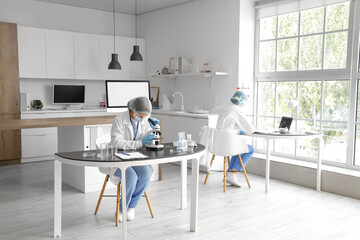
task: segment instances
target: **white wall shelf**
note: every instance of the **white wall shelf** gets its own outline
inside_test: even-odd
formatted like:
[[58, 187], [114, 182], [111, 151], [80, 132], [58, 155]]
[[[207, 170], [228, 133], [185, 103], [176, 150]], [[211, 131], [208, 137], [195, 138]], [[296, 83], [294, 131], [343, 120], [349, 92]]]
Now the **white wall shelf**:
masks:
[[212, 88], [213, 86], [213, 77], [218, 76], [227, 76], [230, 74], [226, 72], [213, 72], [211, 73], [194, 73], [176, 74], [170, 74], [162, 75], [154, 74], [150, 76], [154, 77], [167, 78], [175, 79], [181, 77], [205, 77], [209, 78], [209, 79], [211, 83]]

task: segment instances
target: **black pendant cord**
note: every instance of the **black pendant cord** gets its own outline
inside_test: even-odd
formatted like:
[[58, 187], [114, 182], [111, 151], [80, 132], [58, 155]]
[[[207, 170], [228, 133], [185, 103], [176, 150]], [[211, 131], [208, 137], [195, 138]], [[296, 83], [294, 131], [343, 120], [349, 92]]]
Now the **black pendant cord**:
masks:
[[114, 25], [113, 23], [114, 37], [114, 54], [115, 52], [115, 0], [113, 0], [113, 21]]
[[137, 42], [137, 0], [135, 0], [135, 35], [136, 45], [138, 45]]

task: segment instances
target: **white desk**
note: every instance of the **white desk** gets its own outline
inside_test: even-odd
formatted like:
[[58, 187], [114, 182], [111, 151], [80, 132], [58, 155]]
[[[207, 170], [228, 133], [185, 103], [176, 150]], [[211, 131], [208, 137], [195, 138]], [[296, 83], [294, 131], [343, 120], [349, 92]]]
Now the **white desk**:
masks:
[[[83, 151], [62, 153], [58, 153], [55, 155], [54, 178], [54, 237], [61, 237], [62, 201], [62, 163], [78, 166], [107, 167], [116, 167], [121, 169], [123, 179], [127, 178], [125, 175], [127, 167], [145, 165], [158, 164], [181, 161], [181, 175], [182, 179], [181, 184], [181, 210], [186, 208], [187, 193], [186, 189], [187, 185], [187, 170], [186, 165], [188, 160], [192, 160], [191, 189], [191, 201], [190, 224], [190, 231], [195, 232], [197, 227], [198, 205], [199, 173], [199, 160], [205, 153], [205, 147], [200, 144], [195, 148], [193, 153], [186, 153], [182, 155], [178, 155], [175, 153], [170, 153], [170, 144], [165, 144], [164, 150], [159, 152], [151, 151], [147, 151], [143, 148], [137, 150], [150, 157], [149, 159], [139, 160], [122, 161], [121, 159], [115, 158], [108, 160], [102, 160], [97, 157], [84, 158], [82, 155]], [[127, 221], [122, 221], [123, 235], [123, 239], [127, 240]], [[126, 219], [127, 214], [126, 201], [122, 201], [123, 219]], [[122, 184], [121, 193], [122, 196], [126, 196], [126, 184]], [[100, 151], [92, 151], [97, 153]]]
[[285, 139], [289, 138], [293, 139], [306, 138], [318, 138], [319, 140], [319, 145], [318, 143], [319, 151], [317, 165], [317, 185], [316, 189], [321, 192], [321, 165], [323, 145], [322, 136], [320, 133], [316, 133], [310, 134], [302, 132], [289, 132], [285, 134], [277, 133], [256, 132], [252, 134], [251, 135], [251, 136], [256, 137], [260, 137], [266, 139], [267, 145], [266, 163], [265, 178], [266, 179], [265, 184], [265, 190], [267, 193], [269, 189], [270, 173], [270, 140], [275, 139]]

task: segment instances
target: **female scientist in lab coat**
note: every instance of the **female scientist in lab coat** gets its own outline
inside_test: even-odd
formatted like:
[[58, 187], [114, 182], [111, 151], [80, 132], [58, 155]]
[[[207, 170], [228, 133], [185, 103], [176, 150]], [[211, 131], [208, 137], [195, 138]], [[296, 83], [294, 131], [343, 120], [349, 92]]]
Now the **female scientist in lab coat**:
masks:
[[[238, 90], [231, 99], [231, 104], [227, 105], [220, 111], [218, 120], [217, 125], [217, 129], [224, 130], [231, 133], [236, 134], [242, 134], [244, 131], [247, 135], [252, 133], [256, 130], [252, 125], [246, 118], [245, 114], [243, 113], [242, 108], [247, 98], [244, 92]], [[233, 156], [231, 159], [228, 170], [226, 176], [226, 180], [234, 186], [240, 187], [240, 184], [236, 176], [236, 171], [242, 171], [242, 169], [238, 156]], [[250, 159], [254, 152], [254, 148], [248, 144], [249, 151], [248, 153], [240, 154], [244, 165], [245, 166]]]
[[[116, 117], [111, 129], [111, 142], [120, 149], [137, 149], [143, 147], [147, 144], [150, 143], [155, 136], [146, 134], [154, 127], [147, 121], [151, 113], [152, 107], [151, 103], [147, 97], [138, 97], [129, 101], [127, 105], [128, 111], [121, 113]], [[134, 209], [138, 204], [143, 194], [146, 190], [150, 182], [153, 170], [152, 166], [135, 166], [127, 168], [126, 172], [126, 193], [127, 219], [129, 222], [135, 218], [135, 211]], [[110, 176], [118, 176], [121, 180], [121, 170], [113, 167]], [[153, 118], [152, 119], [156, 124], [160, 123], [157, 119]], [[122, 221], [122, 215], [119, 215], [120, 221]], [[120, 212], [122, 207], [120, 203]]]

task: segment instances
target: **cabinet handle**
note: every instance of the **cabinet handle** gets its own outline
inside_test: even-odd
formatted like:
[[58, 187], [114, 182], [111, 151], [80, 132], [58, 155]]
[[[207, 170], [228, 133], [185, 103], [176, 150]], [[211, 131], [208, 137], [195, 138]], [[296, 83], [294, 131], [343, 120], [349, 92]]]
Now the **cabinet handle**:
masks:
[[46, 136], [46, 134], [42, 134], [44, 135], [34, 135], [39, 137], [43, 136]]

